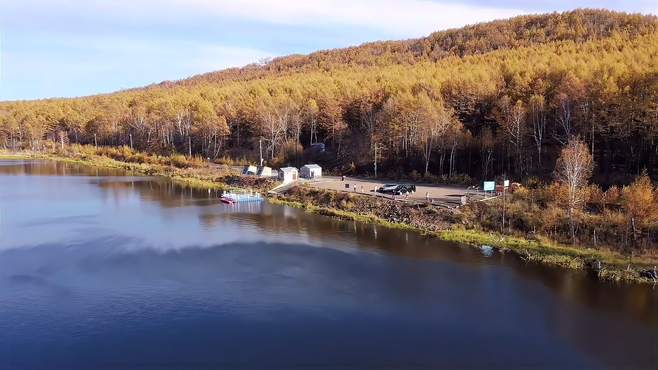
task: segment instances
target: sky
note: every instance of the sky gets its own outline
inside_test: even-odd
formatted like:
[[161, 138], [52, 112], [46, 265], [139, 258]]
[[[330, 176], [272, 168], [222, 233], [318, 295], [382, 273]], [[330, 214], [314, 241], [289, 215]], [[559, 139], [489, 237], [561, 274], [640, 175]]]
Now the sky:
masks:
[[83, 96], [142, 86], [167, 80], [177, 80], [197, 74], [262, 61], [272, 57], [298, 53], [305, 54], [318, 50], [350, 46], [377, 40], [404, 39], [421, 37], [435, 31], [524, 14], [571, 10], [575, 8], [603, 8], [648, 14], [658, 14], [658, 0], [536, 0], [499, 0], [495, 1], [467, 0], [440, 1], [436, 0], [10, 0], [0, 0], [0, 100], [15, 100]]

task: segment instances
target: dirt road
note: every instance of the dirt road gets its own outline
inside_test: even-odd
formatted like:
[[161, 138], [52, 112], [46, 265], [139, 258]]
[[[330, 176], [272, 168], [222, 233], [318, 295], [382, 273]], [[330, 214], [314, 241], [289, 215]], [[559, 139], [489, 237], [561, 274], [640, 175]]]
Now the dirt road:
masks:
[[[393, 195], [386, 195], [375, 192], [374, 190], [386, 184], [413, 184], [410, 182], [398, 182], [390, 180], [376, 180], [346, 177], [343, 182], [340, 177], [332, 177], [328, 176], [321, 179], [304, 182], [309, 185], [321, 189], [349, 192], [355, 192], [355, 185], [357, 193], [366, 194], [376, 196], [383, 196], [391, 199]], [[427, 196], [433, 203], [438, 203], [459, 204], [461, 196], [466, 194], [468, 188], [456, 186], [427, 184], [416, 184], [416, 193], [405, 196], [395, 196], [395, 198], [400, 200], [417, 201], [423, 202], [427, 201]]]

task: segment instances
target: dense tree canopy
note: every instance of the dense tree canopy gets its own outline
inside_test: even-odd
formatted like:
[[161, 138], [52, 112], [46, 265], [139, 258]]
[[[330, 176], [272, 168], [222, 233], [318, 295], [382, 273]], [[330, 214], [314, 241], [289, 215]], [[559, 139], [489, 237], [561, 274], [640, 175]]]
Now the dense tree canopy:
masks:
[[551, 176], [562, 147], [576, 136], [586, 144], [595, 162], [594, 179], [603, 184], [626, 183], [645, 168], [654, 179], [658, 174], [658, 24], [655, 17], [591, 10], [581, 10], [558, 14], [526, 16], [436, 33], [422, 39], [368, 44], [351, 48], [276, 59], [266, 63], [110, 94], [82, 98], [0, 103], [0, 145], [10, 148], [39, 148], [43, 139], [101, 145], [123, 145], [159, 153], [176, 152], [213, 158], [228, 156], [257, 160], [260, 142], [270, 164], [298, 164], [304, 150], [319, 141], [329, 150], [315, 159], [332, 168], [372, 173], [376, 150], [381, 173], [395, 174], [415, 172], [449, 177], [459, 173], [482, 179], [505, 173], [514, 177]]

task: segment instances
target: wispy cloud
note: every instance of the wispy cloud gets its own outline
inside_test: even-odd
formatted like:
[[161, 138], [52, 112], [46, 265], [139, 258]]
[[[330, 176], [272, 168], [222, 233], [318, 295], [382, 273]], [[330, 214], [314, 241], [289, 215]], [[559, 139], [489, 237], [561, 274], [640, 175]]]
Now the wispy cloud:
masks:
[[276, 0], [0, 0], [0, 30], [5, 40], [0, 73], [0, 99], [62, 95], [80, 95], [142, 85], [254, 62], [265, 57], [350, 45], [380, 39], [419, 37], [436, 30], [520, 14], [520, 10], [422, 0], [318, 0], [310, 1]]
[[521, 10], [501, 7], [496, 8], [487, 6], [417, 0], [331, 0], [297, 1], [239, 0], [164, 0], [168, 6], [179, 7], [184, 5], [214, 13], [219, 16], [238, 17], [263, 22], [279, 24], [317, 26], [322, 25], [345, 25], [366, 27], [381, 30], [387, 33], [411, 37], [420, 36], [441, 29], [455, 27], [478, 22], [507, 17], [523, 13]]
[[658, 14], [658, 3], [654, 0], [619, 1], [613, 0], [541, 0], [530, 2], [519, 0], [501, 0], [495, 3], [484, 0], [220, 0], [0, 0], [0, 99], [7, 99], [81, 95], [127, 88], [255, 62], [265, 57], [352, 45], [375, 40], [419, 37], [435, 31], [532, 12], [562, 10], [578, 7], [601, 7]]
[[47, 37], [41, 39], [41, 43], [32, 48], [3, 52], [0, 80], [0, 99], [33, 98], [86, 95], [136, 87], [164, 80], [173, 80], [199, 73], [248, 64], [273, 55], [266, 51], [256, 49], [210, 44], [191, 41], [172, 44], [161, 44], [152, 40], [129, 39], [109, 37], [80, 36], [74, 39], [69, 38]]
[[[239, 19], [274, 24], [320, 27], [327, 26], [352, 26], [365, 27], [382, 31], [386, 34], [413, 37], [420, 36], [437, 30], [522, 14], [522, 10], [500, 6], [492, 6], [421, 0], [321, 0], [308, 1], [288, 0], [118, 0], [111, 1], [99, 0], [74, 1], [70, 0], [23, 0], [8, 3], [4, 11], [30, 10], [37, 18], [32, 18], [32, 22], [57, 14], [64, 17], [76, 15], [80, 18], [105, 19], [121, 19], [125, 22], [168, 23], [182, 23], [196, 18], [213, 16], [222, 19]], [[20, 21], [31, 22], [26, 18]]]

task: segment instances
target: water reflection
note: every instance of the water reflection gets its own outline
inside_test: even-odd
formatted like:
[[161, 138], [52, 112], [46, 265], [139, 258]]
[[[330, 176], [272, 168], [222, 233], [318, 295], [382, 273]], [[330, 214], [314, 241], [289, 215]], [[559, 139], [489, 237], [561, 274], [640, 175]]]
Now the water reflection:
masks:
[[[50, 162], [0, 162], [0, 286], [6, 297], [0, 301], [0, 328], [14, 337], [0, 335], [0, 347], [19, 341], [35, 344], [18, 333], [30, 332], [15, 325], [21, 322], [37, 330], [44, 330], [44, 317], [56, 315], [69, 326], [52, 326], [65, 332], [76, 326], [84, 338], [105, 326], [71, 322], [82, 312], [107, 326], [129, 324], [138, 328], [137, 336], [154, 331], [144, 320], [189, 331], [192, 320], [213, 322], [225, 329], [230, 322], [243, 322], [244, 336], [234, 342], [251, 349], [251, 343], [273, 349], [268, 339], [272, 316], [287, 324], [276, 329], [289, 334], [291, 344], [308, 346], [308, 353], [349, 363], [390, 363], [472, 367], [641, 367], [650, 368], [656, 363], [658, 332], [658, 294], [650, 286], [603, 284], [582, 273], [529, 264], [511, 255], [460, 246], [410, 232], [310, 215], [299, 210], [267, 204], [248, 203], [232, 207], [220, 203], [216, 191], [187, 187], [161, 179], [127, 175], [123, 172]], [[326, 339], [310, 338], [292, 317], [303, 317], [308, 327], [324, 332]], [[224, 349], [233, 349], [220, 334], [205, 333], [206, 340], [221, 341]], [[194, 350], [166, 336], [153, 342]], [[480, 350], [480, 361], [471, 362], [467, 348]], [[379, 347], [370, 354], [364, 343], [378, 343]], [[325, 324], [336, 322], [350, 337]], [[401, 338], [409, 344], [386, 342], [388, 338]], [[28, 363], [24, 358], [4, 352], [5, 356]], [[209, 362], [213, 353], [196, 353]], [[112, 324], [113, 310], [120, 314], [117, 324]], [[44, 338], [58, 338], [54, 331]], [[147, 311], [133, 312], [135, 306]], [[137, 346], [147, 352], [154, 348]], [[519, 361], [525, 357], [536, 362]]]

